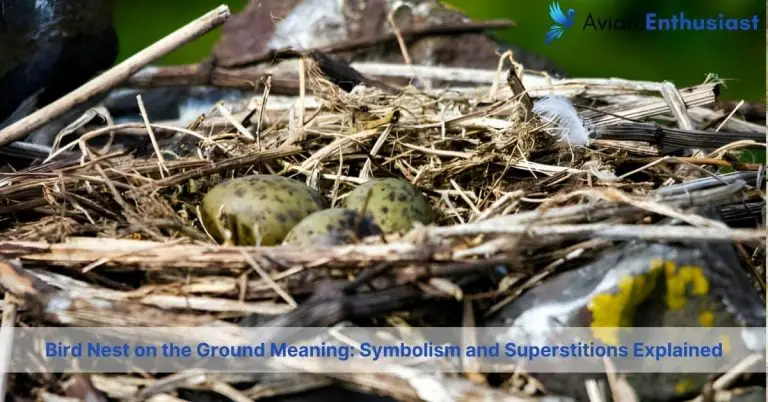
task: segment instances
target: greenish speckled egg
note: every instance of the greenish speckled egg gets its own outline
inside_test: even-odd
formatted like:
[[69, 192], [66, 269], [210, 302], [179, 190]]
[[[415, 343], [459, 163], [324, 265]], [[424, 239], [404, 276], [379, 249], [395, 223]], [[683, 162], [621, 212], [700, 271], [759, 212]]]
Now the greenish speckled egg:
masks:
[[406, 232], [413, 228], [414, 222], [419, 222], [425, 225], [432, 223], [434, 217], [434, 213], [429, 203], [419, 190], [408, 182], [403, 180], [392, 178], [372, 179], [360, 185], [348, 194], [343, 203], [345, 208], [362, 211], [369, 192], [371, 192], [370, 198], [366, 207], [366, 214], [371, 215], [376, 223], [382, 230], [386, 234], [397, 232]]
[[225, 242], [225, 229], [231, 229], [232, 236], [231, 243], [238, 245], [255, 245], [270, 246], [279, 244], [288, 232], [305, 217], [328, 206], [327, 200], [317, 191], [299, 181], [275, 175], [254, 175], [231, 180], [215, 186], [204, 196], [201, 205], [201, 217], [207, 230], [220, 243]]
[[282, 244], [310, 246], [331, 246], [354, 243], [358, 240], [368, 236], [376, 235], [381, 233], [380, 228], [375, 224], [370, 216], [363, 216], [354, 210], [342, 208], [333, 208], [316, 212], [306, 217], [288, 233]]

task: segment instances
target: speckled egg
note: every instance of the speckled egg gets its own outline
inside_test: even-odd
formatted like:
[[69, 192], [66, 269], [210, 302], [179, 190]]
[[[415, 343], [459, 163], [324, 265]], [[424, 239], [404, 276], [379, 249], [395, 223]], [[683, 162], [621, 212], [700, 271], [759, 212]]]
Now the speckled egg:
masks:
[[229, 242], [238, 245], [257, 245], [270, 246], [279, 244], [290, 230], [305, 217], [328, 206], [327, 200], [317, 191], [299, 181], [275, 175], [254, 175], [231, 180], [214, 186], [204, 197], [201, 204], [201, 217], [208, 232], [219, 242], [225, 242], [225, 229], [231, 229], [232, 237]]
[[429, 203], [418, 189], [406, 181], [394, 178], [371, 179], [350, 192], [343, 202], [344, 207], [358, 211], [362, 211], [369, 192], [371, 192], [370, 198], [366, 207], [366, 213], [372, 216], [376, 224], [381, 228], [384, 233], [404, 232], [413, 228], [414, 222], [420, 222], [425, 225], [431, 223], [434, 218], [434, 213]]
[[330, 246], [355, 243], [356, 241], [365, 237], [379, 234], [382, 232], [370, 216], [363, 216], [354, 210], [342, 208], [333, 208], [316, 212], [306, 217], [288, 233], [283, 242], [285, 244], [311, 246]]

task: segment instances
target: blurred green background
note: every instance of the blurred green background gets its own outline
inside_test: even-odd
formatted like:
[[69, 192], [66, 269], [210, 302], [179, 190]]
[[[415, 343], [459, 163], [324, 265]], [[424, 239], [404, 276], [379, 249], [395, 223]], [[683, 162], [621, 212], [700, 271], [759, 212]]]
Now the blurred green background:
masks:
[[[648, 80], [671, 80], [681, 87], [701, 83], [709, 72], [728, 80], [722, 96], [726, 99], [766, 100], [766, 39], [765, 26], [766, 12], [764, 0], [686, 0], [559, 0], [564, 12], [571, 8], [576, 10], [576, 23], [561, 39], [548, 45], [543, 42], [551, 21], [548, 14], [549, 0], [512, 1], [508, 0], [451, 0], [447, 2], [476, 19], [510, 18], [517, 22], [517, 27], [496, 33], [501, 39], [548, 57], [573, 77], [617, 77]], [[121, 59], [129, 56], [171, 31], [222, 3], [227, 3], [235, 13], [243, 8], [247, 1], [197, 0], [171, 1], [143, 0], [116, 0], [116, 22], [121, 42]], [[642, 18], [650, 10], [662, 16], [685, 11], [686, 16], [715, 17], [720, 13], [730, 16], [751, 18], [754, 14], [760, 18], [761, 30], [744, 32], [684, 32], [598, 31], [581, 29], [589, 12], [596, 18], [629, 19]], [[207, 55], [217, 38], [218, 32], [214, 32], [164, 58], [163, 64], [179, 64], [195, 62]]]

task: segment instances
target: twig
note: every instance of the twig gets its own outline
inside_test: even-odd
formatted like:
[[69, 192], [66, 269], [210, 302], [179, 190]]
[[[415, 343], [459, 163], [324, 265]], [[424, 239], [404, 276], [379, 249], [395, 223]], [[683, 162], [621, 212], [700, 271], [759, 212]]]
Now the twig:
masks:
[[18, 139], [50, 122], [64, 112], [117, 85], [128, 78], [146, 65], [210, 31], [224, 22], [231, 14], [228, 6], [222, 5], [169, 35], [114, 67], [68, 94], [0, 131], [0, 146]]
[[741, 100], [726, 117], [717, 127], [714, 131], [719, 132], [723, 127], [734, 115], [744, 103], [744, 100]]
[[216, 381], [211, 384], [211, 390], [224, 396], [230, 399], [235, 402], [252, 402], [252, 399], [242, 394], [241, 392], [230, 385], [225, 383], [221, 381]]
[[661, 93], [666, 101], [669, 105], [670, 109], [677, 120], [680, 128], [687, 130], [693, 130], [694, 126], [688, 113], [682, 96], [675, 86], [670, 82], [664, 82], [661, 86]]
[[226, 109], [221, 103], [217, 103], [216, 108], [225, 120], [231, 124], [237, 131], [239, 133], [249, 141], [254, 141], [255, 139], [253, 135], [239, 122], [233, 117], [229, 110]]
[[304, 118], [305, 108], [306, 86], [306, 58], [300, 58], [298, 71], [299, 77], [299, 98], [293, 109], [291, 111], [298, 109], [297, 116], [294, 118], [293, 114], [290, 115], [289, 127], [292, 127], [289, 131], [288, 137], [282, 146], [289, 146], [304, 139]]
[[477, 216], [481, 214], [480, 210], [477, 207], [472, 201], [466, 194], [465, 190], [463, 190], [455, 180], [451, 178], [450, 183], [458, 193], [463, 200], [467, 203], [471, 210], [473, 211], [472, 216]]
[[730, 370], [718, 379], [713, 382], [713, 389], [717, 390], [721, 390], [725, 389], [731, 385], [737, 380], [739, 376], [746, 372], [752, 366], [765, 359], [765, 356], [761, 353], [755, 353], [746, 357], [738, 363]]
[[271, 89], [272, 76], [270, 75], [264, 79], [264, 90], [258, 118], [256, 135], [257, 151], [261, 151], [261, 133], [263, 125], [264, 112], [267, 107], [267, 103], [269, 98], [269, 94]]
[[258, 400], [283, 395], [289, 395], [325, 387], [332, 384], [334, 380], [318, 375], [302, 374], [304, 373], [284, 379], [281, 379], [264, 383], [263, 382], [241, 392], [254, 400]]
[[[505, 59], [512, 61], [512, 50], [508, 50], [499, 57], [499, 60], [497, 66], [496, 73], [492, 82], [489, 92], [489, 100], [493, 101], [497, 100], [497, 91], [499, 87], [499, 82], [502, 70], [503, 70]], [[513, 71], [516, 67], [512, 64], [511, 68]]]
[[585, 379], [585, 385], [588, 396], [590, 402], [606, 402], [606, 399], [604, 395], [603, 389], [600, 385], [602, 384], [595, 379]]
[[619, 240], [648, 239], [674, 241], [722, 241], [726, 242], [737, 241], [752, 242], [765, 240], [766, 230], [690, 227], [666, 225], [623, 225], [601, 224], [533, 226], [533, 228], [526, 225], [500, 226], [490, 224], [486, 221], [448, 227], [439, 227], [432, 230], [433, 234], [445, 236], [491, 234], [527, 234], [533, 237], [561, 236], [570, 238], [588, 236]]
[[533, 103], [524, 86], [523, 83], [517, 75], [515, 71], [515, 67], [513, 65], [508, 72], [507, 81], [510, 88], [515, 96], [519, 96], [521, 98], [524, 108], [525, 112], [524, 121], [530, 120], [534, 116], [533, 111]]
[[[391, 11], [387, 15], [387, 19], [389, 24], [392, 29], [394, 35], [398, 44], [403, 60], [407, 65], [412, 67], [413, 63], [409, 54], [406, 42], [402, 35], [400, 30], [394, 20], [393, 15], [399, 10], [394, 6]], [[419, 78], [414, 70], [413, 74], [417, 83], [425, 86], [429, 87], [428, 83], [424, 81]], [[401, 7], [410, 7], [410, 5], [402, 4]]]
[[[723, 390], [729, 387], [734, 382], [752, 366], [765, 359], [765, 355], [762, 353], [755, 353], [746, 357], [738, 363], [730, 370], [712, 383], [712, 390]], [[690, 402], [703, 402], [704, 398], [700, 394]]]
[[250, 165], [257, 163], [276, 159], [292, 155], [302, 151], [297, 147], [283, 147], [272, 150], [268, 150], [240, 157], [229, 159], [218, 163], [214, 163], [210, 166], [196, 169], [150, 183], [137, 190], [138, 192], [149, 191], [172, 186], [184, 183], [189, 180], [211, 174]]
[[143, 102], [140, 93], [136, 98], [141, 115], [145, 125], [153, 147], [155, 153], [159, 161], [159, 165], [161, 176], [163, 172], [170, 174], [169, 170], [166, 166], [165, 161], [156, 139], [148, 117], [144, 103]]
[[281, 297], [290, 305], [295, 308], [299, 304], [284, 290], [271, 278], [269, 274], [265, 272], [252, 256], [251, 256], [244, 250], [240, 249], [240, 252], [245, 260], [250, 266], [254, 270], [258, 273], [263, 280]]
[[392, 130], [396, 123], [390, 123], [386, 125], [386, 126], [381, 135], [379, 136], [371, 149], [370, 158], [367, 159], [362, 168], [358, 177], [360, 180], [364, 181], [368, 180], [372, 172], [371, 163], [372, 165], [371, 158], [375, 157], [381, 149], [389, 136]]

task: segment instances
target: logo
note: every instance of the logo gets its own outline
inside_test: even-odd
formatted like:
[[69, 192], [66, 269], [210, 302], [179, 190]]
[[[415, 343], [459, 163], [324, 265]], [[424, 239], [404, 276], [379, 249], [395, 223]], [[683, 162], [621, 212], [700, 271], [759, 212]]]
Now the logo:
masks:
[[549, 7], [549, 14], [551, 18], [556, 24], [551, 26], [546, 35], [546, 39], [545, 43], [549, 45], [553, 40], [562, 38], [564, 31], [570, 28], [574, 24], [575, 9], [568, 9], [566, 17], [557, 1], [553, 1]]

